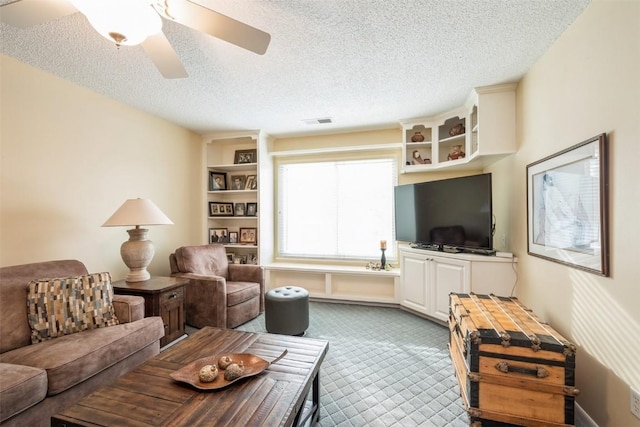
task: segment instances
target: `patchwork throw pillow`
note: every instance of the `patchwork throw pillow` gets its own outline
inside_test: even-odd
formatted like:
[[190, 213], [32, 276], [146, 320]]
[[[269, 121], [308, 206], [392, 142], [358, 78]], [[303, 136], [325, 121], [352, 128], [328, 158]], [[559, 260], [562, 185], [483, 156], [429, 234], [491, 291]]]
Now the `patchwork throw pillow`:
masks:
[[47, 279], [29, 282], [27, 307], [29, 323], [32, 331], [31, 338], [32, 343], [36, 343], [57, 337], [100, 327], [114, 326], [118, 324], [113, 305], [113, 297], [114, 293], [109, 272], [105, 272], [77, 277]]

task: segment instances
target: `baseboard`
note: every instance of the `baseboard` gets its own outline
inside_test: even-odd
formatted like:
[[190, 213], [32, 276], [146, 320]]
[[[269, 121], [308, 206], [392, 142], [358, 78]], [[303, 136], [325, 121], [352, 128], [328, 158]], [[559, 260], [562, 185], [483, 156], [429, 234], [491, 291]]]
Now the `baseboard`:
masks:
[[575, 423], [576, 427], [599, 427], [587, 413], [576, 403], [575, 406]]

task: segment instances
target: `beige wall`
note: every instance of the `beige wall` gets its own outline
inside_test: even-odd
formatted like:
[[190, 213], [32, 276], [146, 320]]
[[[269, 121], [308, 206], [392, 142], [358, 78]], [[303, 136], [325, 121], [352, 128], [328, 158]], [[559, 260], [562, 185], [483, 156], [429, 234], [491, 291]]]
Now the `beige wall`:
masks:
[[[638, 165], [640, 158], [640, 1], [595, 1], [586, 10], [527, 74], [518, 87], [517, 117], [519, 152], [491, 168], [499, 193], [510, 194], [509, 211], [510, 248], [519, 256], [519, 280], [517, 294], [522, 301], [579, 347], [577, 357], [577, 386], [582, 392], [576, 401], [601, 426], [621, 427], [640, 426], [640, 421], [630, 414], [629, 385], [640, 391], [640, 326], [640, 265], [637, 244], [640, 240], [640, 169]], [[610, 233], [611, 277], [605, 278], [527, 255], [526, 236], [526, 165], [604, 132], [610, 136]]]
[[180, 245], [201, 242], [202, 216], [198, 208], [203, 192], [201, 168], [193, 166], [201, 164], [202, 138], [184, 129], [33, 68], [8, 57], [1, 56], [1, 105], [0, 266], [55, 259], [76, 258], [84, 262], [90, 271], [110, 271], [114, 279], [122, 279], [127, 271], [119, 255], [119, 247], [128, 237], [125, 227], [101, 228], [102, 223], [128, 198], [150, 198], [176, 225], [150, 227], [150, 238], [156, 245], [156, 255], [148, 270], [155, 275], [168, 275], [168, 253]]

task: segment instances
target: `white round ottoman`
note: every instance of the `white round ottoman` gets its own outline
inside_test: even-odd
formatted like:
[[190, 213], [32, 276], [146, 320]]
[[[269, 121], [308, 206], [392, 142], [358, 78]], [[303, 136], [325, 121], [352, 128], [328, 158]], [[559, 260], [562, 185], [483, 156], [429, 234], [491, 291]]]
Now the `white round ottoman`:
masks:
[[309, 325], [309, 295], [308, 291], [302, 288], [294, 286], [283, 286], [268, 291], [265, 295], [265, 321], [267, 332], [272, 333], [290, 335], [303, 335]]

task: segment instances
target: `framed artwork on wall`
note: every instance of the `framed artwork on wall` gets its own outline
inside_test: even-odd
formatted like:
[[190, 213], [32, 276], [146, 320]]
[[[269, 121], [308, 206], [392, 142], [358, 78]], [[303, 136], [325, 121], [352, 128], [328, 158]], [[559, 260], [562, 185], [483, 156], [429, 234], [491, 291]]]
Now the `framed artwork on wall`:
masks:
[[608, 147], [606, 134], [601, 134], [543, 159], [527, 165], [527, 204], [528, 254], [604, 276], [609, 276], [608, 196], [609, 192], [608, 167]]

